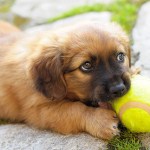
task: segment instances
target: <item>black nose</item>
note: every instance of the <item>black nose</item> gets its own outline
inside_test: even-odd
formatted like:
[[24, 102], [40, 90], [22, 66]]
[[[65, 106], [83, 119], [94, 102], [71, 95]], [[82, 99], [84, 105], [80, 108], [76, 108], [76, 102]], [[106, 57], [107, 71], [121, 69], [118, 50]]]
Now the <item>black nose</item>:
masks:
[[115, 85], [111, 87], [110, 87], [109, 91], [112, 96], [115, 97], [119, 97], [125, 94], [126, 90], [126, 88], [124, 84], [122, 83]]

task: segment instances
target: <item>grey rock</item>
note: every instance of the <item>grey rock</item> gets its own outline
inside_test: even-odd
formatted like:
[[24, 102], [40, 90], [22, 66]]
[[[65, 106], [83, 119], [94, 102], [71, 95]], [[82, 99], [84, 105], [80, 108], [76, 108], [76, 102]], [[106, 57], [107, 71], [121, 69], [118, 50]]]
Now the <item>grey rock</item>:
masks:
[[71, 9], [82, 5], [86, 5], [91, 4], [89, 5], [96, 3], [109, 3], [113, 1], [114, 0], [79, 0], [81, 1], [75, 0], [39, 0], [16, 0], [13, 6], [12, 7], [11, 11], [15, 14], [24, 18], [28, 18], [32, 20], [34, 22], [39, 23], [37, 22], [42, 22], [50, 18], [52, 18], [56, 16], [61, 14], [62, 13]]
[[85, 134], [67, 135], [62, 135], [48, 131], [43, 131], [33, 128], [27, 126], [22, 124], [17, 124], [15, 125], [1, 125], [0, 128], [0, 150], [105, 150], [107, 142], [101, 140], [93, 137], [89, 135]]
[[143, 69], [142, 74], [150, 77], [150, 2], [146, 2], [141, 8], [138, 15], [138, 19], [136, 23], [135, 28], [133, 30], [133, 39], [134, 43], [133, 48], [135, 52], [139, 52], [139, 59], [136, 63], [135, 65], [141, 67]]
[[79, 22], [93, 21], [97, 21], [105, 23], [110, 22], [111, 18], [111, 13], [107, 12], [103, 12], [99, 13], [95, 12], [89, 12], [91, 13], [87, 13], [79, 15], [78, 15], [71, 17], [65, 19], [59, 20], [53, 23], [45, 25], [41, 25], [30, 28], [26, 30], [26, 32], [31, 33], [38, 32], [46, 30], [56, 29], [60, 27], [71, 25]]

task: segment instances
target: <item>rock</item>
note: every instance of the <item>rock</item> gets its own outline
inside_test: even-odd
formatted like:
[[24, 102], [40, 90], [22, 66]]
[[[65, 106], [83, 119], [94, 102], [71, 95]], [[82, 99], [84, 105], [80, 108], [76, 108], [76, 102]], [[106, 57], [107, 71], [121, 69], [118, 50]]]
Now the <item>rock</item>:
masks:
[[147, 149], [148, 150], [150, 149], [150, 133], [144, 133], [146, 134], [141, 134], [140, 133], [139, 138], [142, 142], [143, 146], [145, 146]]
[[12, 7], [11, 11], [18, 16], [22, 16], [21, 17], [30, 19], [35, 23], [37, 23], [45, 21], [50, 18], [52, 18], [61, 14], [65, 12], [66, 11], [71, 10], [71, 9], [82, 5], [86, 5], [91, 4], [89, 5], [96, 3], [109, 3], [113, 1], [114, 0], [79, 0], [81, 1], [75, 0], [62, 0], [64, 1], [56, 0], [36, 0], [16, 0], [13, 6]]
[[134, 64], [137, 66], [139, 66], [143, 69], [142, 74], [150, 77], [150, 45], [150, 2], [146, 2], [141, 8], [138, 15], [138, 19], [136, 23], [135, 28], [133, 30], [133, 39], [134, 43], [133, 48], [135, 52], [139, 52], [139, 60]]
[[18, 124], [14, 125], [1, 125], [0, 128], [0, 149], [3, 150], [13, 150], [11, 149], [18, 150], [65, 150], [101, 150], [99, 149], [105, 150], [107, 142], [101, 141], [103, 140], [98, 139], [86, 134], [66, 135], [66, 136], [55, 133], [53, 133], [49, 131], [43, 131], [33, 128], [27, 126], [22, 124]]
[[65, 26], [74, 24], [75, 23], [87, 21], [97, 21], [105, 23], [110, 22], [111, 18], [111, 13], [107, 12], [103, 12], [99, 13], [95, 12], [90, 12], [88, 13], [83, 14], [79, 15], [78, 15], [71, 17], [65, 19], [59, 20], [53, 23], [45, 25], [41, 25], [30, 28], [25, 31], [29, 33], [39, 32], [41, 31], [54, 29], [56, 28]]

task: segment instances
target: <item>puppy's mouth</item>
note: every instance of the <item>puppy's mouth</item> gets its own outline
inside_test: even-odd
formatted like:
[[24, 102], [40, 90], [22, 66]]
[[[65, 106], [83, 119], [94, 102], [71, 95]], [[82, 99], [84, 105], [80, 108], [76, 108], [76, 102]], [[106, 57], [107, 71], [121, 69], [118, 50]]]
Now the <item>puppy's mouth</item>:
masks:
[[84, 103], [88, 106], [95, 107], [99, 107], [103, 109], [112, 109], [112, 106], [110, 102], [96, 101], [87, 101]]
[[105, 109], [111, 109], [112, 111], [112, 107], [111, 103], [107, 102], [98, 102], [99, 107]]

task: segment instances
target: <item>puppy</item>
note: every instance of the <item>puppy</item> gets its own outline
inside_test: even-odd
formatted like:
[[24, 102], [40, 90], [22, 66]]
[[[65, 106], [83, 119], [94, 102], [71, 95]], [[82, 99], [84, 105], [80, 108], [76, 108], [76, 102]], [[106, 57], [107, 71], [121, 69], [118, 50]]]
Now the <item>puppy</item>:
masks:
[[15, 35], [8, 38], [5, 37], [1, 38], [0, 53], [0, 118], [22, 121], [33, 126], [43, 129], [49, 129], [64, 134], [76, 133], [81, 132], [86, 132], [96, 137], [104, 139], [110, 139], [119, 133], [117, 126], [118, 122], [116, 115], [112, 110], [108, 109], [108, 102], [125, 94], [130, 89], [130, 52], [129, 41], [126, 35], [118, 25], [111, 23], [113, 24], [102, 25], [96, 22], [90, 23], [80, 24], [54, 31], [48, 31], [43, 33], [32, 35], [25, 35], [19, 31], [17, 31], [17, 36]]

